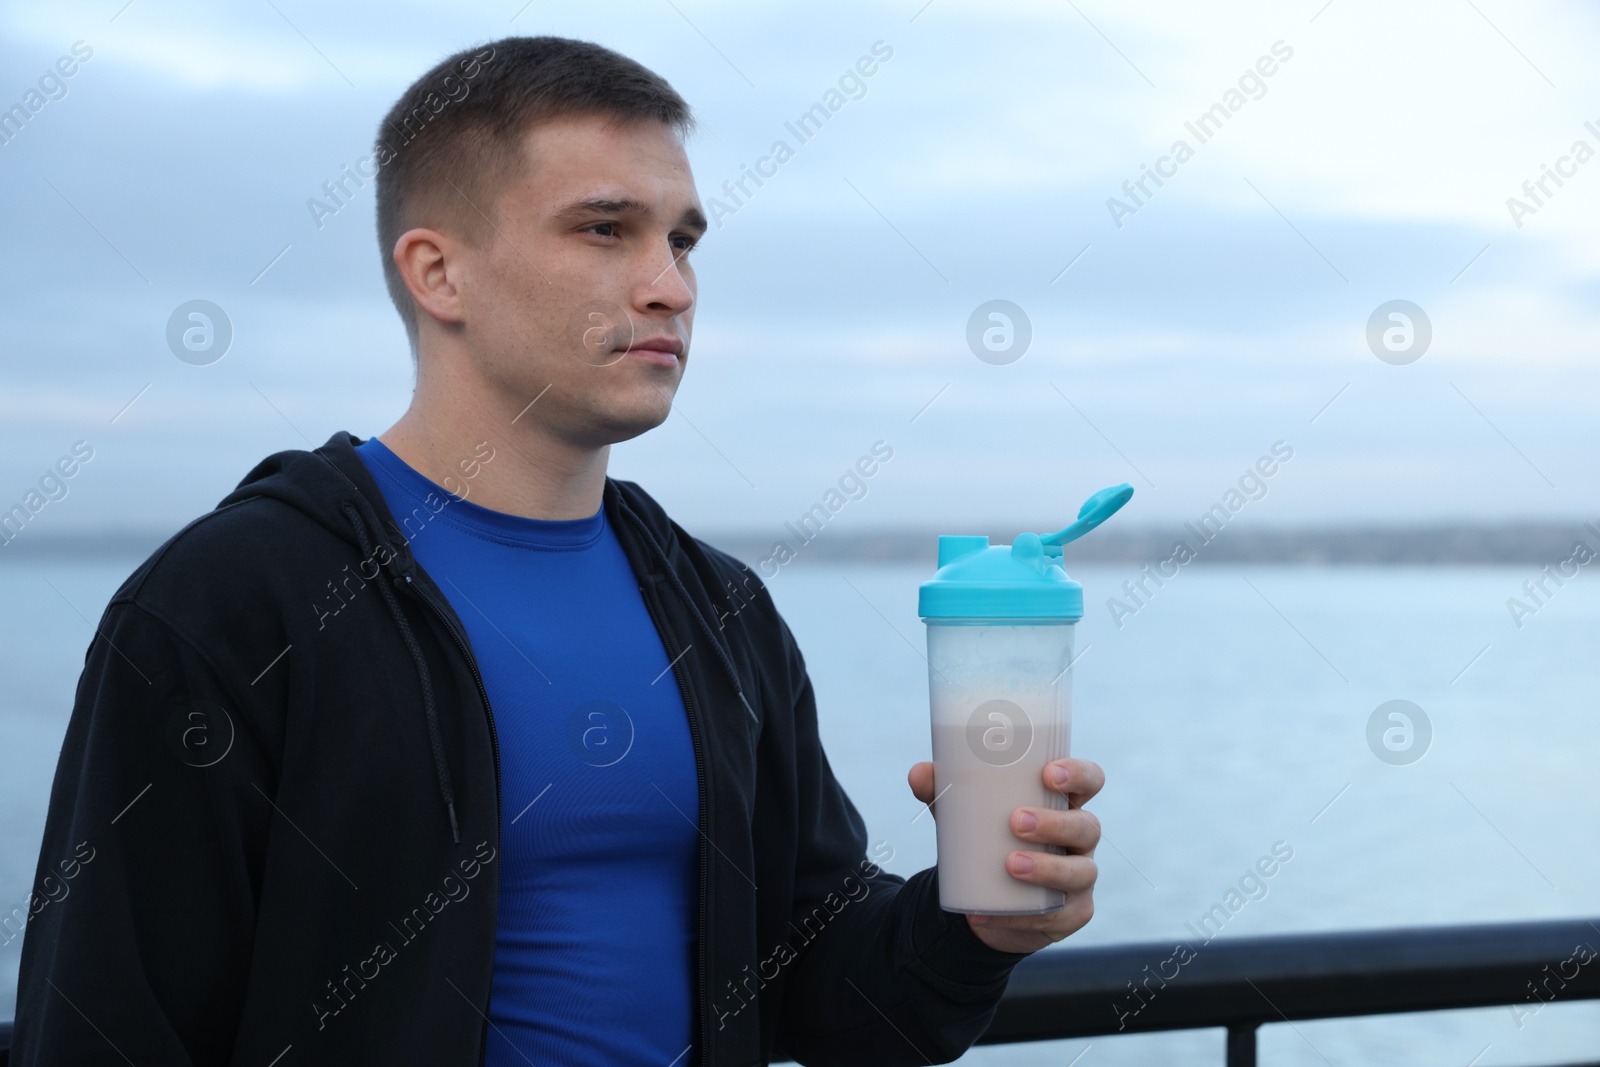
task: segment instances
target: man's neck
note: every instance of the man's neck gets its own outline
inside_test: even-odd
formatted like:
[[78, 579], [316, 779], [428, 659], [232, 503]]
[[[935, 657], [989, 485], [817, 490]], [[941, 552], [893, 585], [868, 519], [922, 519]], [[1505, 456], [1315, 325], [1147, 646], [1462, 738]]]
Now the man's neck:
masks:
[[552, 437], [531, 420], [521, 427], [513, 422], [513, 415], [484, 417], [482, 407], [476, 417], [459, 417], [445, 403], [422, 403], [420, 389], [409, 411], [378, 439], [414, 470], [457, 495], [495, 511], [534, 519], [567, 520], [590, 517], [600, 510], [610, 447], [584, 448]]

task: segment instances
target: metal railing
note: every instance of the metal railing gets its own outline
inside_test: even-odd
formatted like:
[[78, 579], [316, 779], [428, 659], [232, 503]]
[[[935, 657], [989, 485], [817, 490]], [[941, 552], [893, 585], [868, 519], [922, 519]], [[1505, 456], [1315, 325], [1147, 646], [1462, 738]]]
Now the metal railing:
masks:
[[1227, 1028], [1226, 1067], [1255, 1067], [1257, 1029], [1264, 1023], [1409, 1012], [1504, 1006], [1526, 1018], [1551, 1000], [1600, 999], [1600, 918], [1505, 924], [1393, 929], [1237, 938], [1189, 944], [1170, 942], [1041, 951], [1015, 967], [993, 1023], [979, 1045], [1214, 1027]]
[[[1600, 998], [1600, 920], [1575, 919], [1524, 923], [1373, 930], [1047, 950], [1022, 960], [1014, 969], [992, 1025], [977, 1044], [984, 1045], [1218, 1027], [1227, 1029], [1226, 1067], [1255, 1067], [1257, 1028], [1266, 1023], [1410, 1012], [1503, 1006], [1525, 1018], [1552, 1002]], [[6, 1067], [12, 1025], [0, 1022], [0, 1067]]]

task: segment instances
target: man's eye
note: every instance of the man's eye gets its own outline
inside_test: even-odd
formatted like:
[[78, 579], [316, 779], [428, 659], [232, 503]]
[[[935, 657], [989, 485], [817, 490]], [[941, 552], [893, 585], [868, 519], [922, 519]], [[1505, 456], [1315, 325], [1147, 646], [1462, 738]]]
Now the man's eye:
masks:
[[696, 247], [699, 239], [685, 235], [680, 235], [672, 239], [675, 244], [675, 248], [681, 253], [686, 253]]
[[[618, 224], [609, 222], [593, 224], [586, 228], [590, 231], [594, 231], [604, 229], [616, 230]], [[605, 233], [601, 236], [615, 236], [615, 233]]]

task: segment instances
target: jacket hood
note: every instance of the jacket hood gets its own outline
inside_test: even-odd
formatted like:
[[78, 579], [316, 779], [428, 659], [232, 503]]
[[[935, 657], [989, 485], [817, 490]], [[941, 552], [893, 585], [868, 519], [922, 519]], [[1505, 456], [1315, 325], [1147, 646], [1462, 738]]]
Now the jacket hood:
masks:
[[409, 549], [391, 517], [378, 486], [354, 449], [364, 440], [342, 430], [332, 435], [324, 445], [312, 451], [295, 449], [278, 452], [266, 457], [244, 476], [236, 488], [216, 506], [221, 507], [256, 496], [274, 499], [298, 510], [354, 546], [361, 547], [360, 537], [345, 509], [353, 508], [369, 531], [386, 530], [393, 535], [384, 537], [410, 559]]
[[[371, 538], [388, 545], [397, 561], [392, 568], [397, 578], [411, 572], [415, 565], [406, 536], [396, 523], [375, 480], [354, 448], [366, 440], [340, 430], [314, 451], [295, 449], [273, 453], [256, 465], [217, 507], [254, 497], [272, 498], [293, 507], [357, 548], [362, 547], [360, 531], [346, 510], [353, 508]], [[679, 546], [678, 530], [658, 504], [633, 483], [606, 478], [602, 504], [612, 519], [637, 531], [647, 541], [644, 547], [666, 565]]]
[[[439, 725], [435, 689], [427, 664], [395, 589], [416, 586], [423, 575], [380, 490], [355, 448], [363, 439], [339, 430], [316, 450], [286, 450], [268, 456], [255, 466], [217, 507], [259, 497], [277, 500], [305, 514], [380, 566], [378, 586], [406, 646], [418, 678], [441, 798], [449, 817], [454, 843], [461, 842], [454, 791]], [[606, 477], [602, 502], [625, 549], [633, 542], [630, 559], [647, 555], [658, 566], [702, 633], [720, 667], [751, 719], [759, 722], [721, 637], [711, 626], [673, 564], [674, 555], [681, 555], [677, 530], [660, 506], [636, 485]], [[471, 651], [457, 621], [446, 616], [464, 653]]]

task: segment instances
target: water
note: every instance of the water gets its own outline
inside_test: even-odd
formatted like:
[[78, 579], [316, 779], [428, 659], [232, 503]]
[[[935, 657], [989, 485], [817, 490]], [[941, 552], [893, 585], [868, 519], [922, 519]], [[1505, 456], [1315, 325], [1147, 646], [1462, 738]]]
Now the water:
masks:
[[[1088, 610], [1077, 635], [1072, 751], [1103, 766], [1108, 784], [1091, 806], [1105, 825], [1094, 921], [1063, 945], [1176, 940], [1244, 879], [1260, 857], [1293, 850], [1271, 875], [1244, 881], [1250, 899], [1217, 936], [1600, 915], [1600, 854], [1593, 847], [1600, 795], [1591, 784], [1600, 731], [1593, 704], [1600, 687], [1600, 580], [1571, 580], [1517, 630], [1505, 603], [1538, 568], [1185, 568], [1117, 627], [1104, 603], [1133, 570], [1076, 568]], [[921, 566], [789, 566], [770, 585], [805, 655], [818, 699], [820, 729], [832, 767], [862, 812], [872, 839], [894, 849], [886, 868], [906, 876], [935, 862], [934, 827], [904, 780], [910, 765], [931, 755], [924, 636], [914, 608]], [[3, 703], [0, 707], [0, 908], [27, 900], [57, 752], [92, 624], [136, 560], [86, 563], [0, 559]], [[1423, 1065], [1551, 1064], [1591, 1057], [1600, 1045], [1600, 1005], [1551, 1004], [1518, 1026], [1509, 1008], [1271, 1025], [1261, 1031], [1262, 1062], [1285, 1065], [1362, 1064], [1378, 1060]], [[974, 1049], [961, 1063], [1065, 1066], [1086, 1049], [1081, 1066], [1223, 1062], [1220, 1030]], [[1380, 761], [1367, 742], [1368, 720], [1382, 702], [1414, 701], [1433, 727], [1426, 754], [1405, 766]], [[19, 940], [0, 948], [0, 1018], [13, 1004]]]
[[[1592, 769], [1600, 738], [1593, 697], [1600, 688], [1600, 581], [1572, 580], [1518, 630], [1504, 604], [1538, 568], [1218, 568], [1182, 570], [1118, 628], [1104, 603], [1134, 569], [1073, 569], [1087, 592], [1074, 675], [1072, 752], [1105, 768], [1107, 786], [1091, 806], [1104, 825], [1095, 919], [1064, 945], [1180, 939], [1279, 841], [1294, 855], [1272, 875], [1246, 883], [1255, 894], [1218, 936], [1600, 915], [1600, 857], [1591, 844], [1600, 816]], [[932, 827], [904, 781], [911, 763], [930, 757], [926, 672], [914, 590], [928, 572], [916, 566], [799, 569], [781, 572], [772, 591], [808, 658], [829, 760], [878, 840], [896, 849], [888, 869], [907, 875], [935, 861]], [[1383, 1062], [1461, 1067], [1490, 1046], [1478, 1066], [1572, 1062], [1600, 1049], [1600, 1005], [1547, 1006], [1519, 1028], [1508, 1008], [1268, 1026], [1261, 1030], [1262, 1063], [1305, 1066]], [[1089, 1045], [1081, 1066], [1223, 1062], [1220, 1030], [977, 1049], [961, 1063], [1065, 1066]], [[1424, 757], [1408, 766], [1385, 764], [1367, 747], [1367, 721], [1379, 704], [1392, 699], [1412, 700], [1430, 717], [1434, 735]]]

